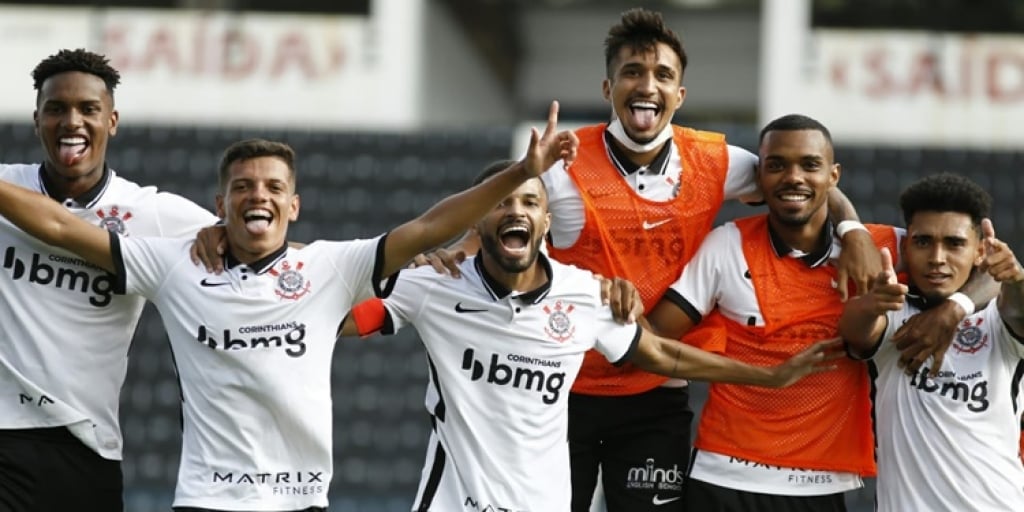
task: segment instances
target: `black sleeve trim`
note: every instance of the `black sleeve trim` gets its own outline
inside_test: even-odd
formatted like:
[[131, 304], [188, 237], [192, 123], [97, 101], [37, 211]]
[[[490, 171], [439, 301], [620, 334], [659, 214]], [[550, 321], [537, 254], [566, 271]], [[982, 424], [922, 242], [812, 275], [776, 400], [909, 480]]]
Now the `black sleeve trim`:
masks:
[[670, 288], [665, 293], [662, 298], [670, 302], [675, 305], [689, 317], [695, 325], [700, 323], [703, 317], [702, 315], [691, 303], [675, 290]]
[[400, 270], [389, 276], [381, 276], [384, 264], [385, 256], [385, 242], [389, 233], [385, 233], [378, 242], [374, 266], [372, 276], [372, 284], [375, 295], [380, 298], [387, 298], [393, 290]]
[[122, 295], [126, 294], [126, 276], [125, 267], [122, 254], [120, 237], [115, 232], [109, 232], [111, 259], [115, 270], [112, 274], [114, 278], [113, 283], [113, 292]]
[[612, 364], [615, 366], [621, 366], [630, 360], [638, 347], [643, 330], [641, 326], [637, 323], [635, 333], [629, 347], [623, 356]]
[[1012, 336], [1015, 341], [1021, 344], [1024, 344], [1024, 336], [1019, 334], [1014, 331], [1010, 327], [1006, 322], [1006, 321], [1001, 319], [1006, 330]]
[[378, 331], [382, 335], [394, 335], [397, 331], [394, 324], [393, 318], [390, 311], [385, 308], [385, 314], [381, 329]]

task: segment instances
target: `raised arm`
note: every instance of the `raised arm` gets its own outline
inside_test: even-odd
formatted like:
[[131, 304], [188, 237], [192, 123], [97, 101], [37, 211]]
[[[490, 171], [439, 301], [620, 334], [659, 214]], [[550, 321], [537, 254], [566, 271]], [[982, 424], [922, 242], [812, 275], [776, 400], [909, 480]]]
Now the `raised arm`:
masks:
[[643, 328], [636, 350], [630, 356], [629, 361], [646, 371], [676, 378], [770, 387], [785, 387], [810, 374], [833, 369], [832, 361], [843, 356], [842, 352], [835, 350], [841, 345], [838, 339], [819, 341], [781, 364], [771, 367], [754, 366], [672, 340], [657, 336]]
[[[838, 264], [836, 288], [843, 302], [849, 298], [848, 282], [851, 278], [856, 285], [857, 293], [864, 294], [868, 289], [872, 280], [881, 270], [878, 264], [877, 248], [870, 234], [859, 221], [857, 213], [852, 203], [841, 190], [835, 187], [829, 191], [828, 204], [830, 217], [835, 220], [842, 247]], [[847, 227], [854, 226], [853, 230]]]
[[64, 206], [48, 197], [0, 179], [0, 214], [27, 233], [50, 245], [66, 249], [78, 255], [87, 261], [110, 272], [115, 270], [111, 253], [110, 234], [103, 228], [90, 224], [68, 211]]
[[556, 132], [557, 125], [558, 103], [554, 101], [550, 107], [547, 125], [542, 134], [533, 128], [528, 151], [524, 159], [472, 188], [444, 199], [419, 217], [392, 230], [387, 237], [385, 244], [384, 262], [381, 277], [387, 277], [409, 263], [413, 257], [459, 235], [482, 217], [526, 180], [537, 177], [561, 159], [570, 164], [575, 158], [578, 142], [576, 135], [571, 131]]
[[887, 327], [886, 318], [886, 311], [897, 310], [903, 307], [907, 286], [898, 283], [888, 248], [882, 248], [881, 253], [881, 266], [883, 270], [877, 275], [869, 292], [846, 302], [839, 324], [839, 335], [845, 340], [853, 354], [863, 356], [870, 354], [874, 349], [879, 338]]
[[982, 224], [983, 241], [985, 250], [985, 259], [980, 267], [1000, 283], [1000, 290], [997, 301], [997, 306], [1002, 319], [1010, 330], [1018, 337], [1024, 335], [1024, 271], [1013, 252], [1006, 243], [996, 238], [993, 226], [989, 219], [983, 219]]

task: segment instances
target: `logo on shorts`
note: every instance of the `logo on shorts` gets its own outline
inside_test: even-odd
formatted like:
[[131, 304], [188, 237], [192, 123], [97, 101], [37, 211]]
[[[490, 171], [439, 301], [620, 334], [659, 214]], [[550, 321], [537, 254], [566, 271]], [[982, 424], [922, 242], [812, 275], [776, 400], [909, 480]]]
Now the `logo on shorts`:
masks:
[[268, 272], [277, 278], [275, 293], [283, 299], [297, 300], [310, 291], [311, 284], [303, 275], [300, 271], [304, 265], [302, 262], [298, 262], [293, 269], [289, 261], [283, 261], [280, 266], [280, 270], [273, 268]]
[[561, 301], [556, 301], [554, 308], [547, 305], [543, 307], [544, 312], [550, 314], [545, 329], [545, 331], [549, 337], [558, 342], [563, 342], [572, 337], [574, 333], [575, 328], [569, 315], [574, 309], [573, 305], [563, 308]]
[[121, 212], [118, 206], [112, 206], [107, 213], [102, 209], [98, 209], [95, 213], [100, 219], [99, 225], [111, 233], [116, 233], [120, 235], [126, 235], [126, 221], [133, 217], [130, 211]]
[[[683, 474], [676, 463], [671, 467], [657, 467], [654, 458], [647, 458], [643, 466], [628, 468], [626, 483], [626, 489], [665, 491], [679, 492], [682, 490]], [[670, 502], [672, 499], [666, 498], [654, 504], [658, 505]]]
[[965, 319], [955, 337], [953, 347], [957, 352], [972, 354], [977, 352], [987, 345], [988, 335], [983, 332], [981, 325], [984, 319], [979, 317], [974, 319]]

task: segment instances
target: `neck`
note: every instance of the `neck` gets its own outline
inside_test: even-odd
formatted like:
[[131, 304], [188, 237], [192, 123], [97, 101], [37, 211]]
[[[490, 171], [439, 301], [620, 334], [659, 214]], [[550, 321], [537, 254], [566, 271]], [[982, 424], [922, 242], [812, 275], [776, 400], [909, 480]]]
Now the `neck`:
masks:
[[61, 175], [53, 170], [54, 166], [50, 163], [43, 166], [44, 183], [51, 195], [58, 198], [76, 198], [84, 194], [93, 188], [102, 179], [104, 167], [100, 166], [84, 175], [73, 177], [68, 177]]
[[772, 215], [769, 215], [769, 221], [773, 229], [776, 233], [791, 249], [795, 249], [807, 253], [811, 253], [821, 248], [820, 246], [823, 242], [822, 231], [826, 226], [827, 216], [820, 216], [816, 215], [808, 222], [798, 225], [794, 225], [782, 222]]

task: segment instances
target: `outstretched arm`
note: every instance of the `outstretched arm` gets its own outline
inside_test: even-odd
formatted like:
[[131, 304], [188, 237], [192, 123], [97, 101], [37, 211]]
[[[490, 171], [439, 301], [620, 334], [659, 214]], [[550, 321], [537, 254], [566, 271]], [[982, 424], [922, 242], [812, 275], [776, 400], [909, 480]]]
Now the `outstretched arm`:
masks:
[[841, 346], [840, 339], [819, 341], [781, 364], [773, 367], [754, 366], [669, 339], [657, 336], [644, 329], [636, 349], [630, 356], [629, 361], [646, 371], [676, 378], [770, 387], [785, 387], [813, 373], [835, 369], [831, 362], [845, 355], [837, 349]]
[[1001, 317], [1012, 333], [1019, 337], [1024, 335], [1024, 271], [1013, 252], [1006, 243], [996, 238], [993, 226], [989, 219], [983, 219], [982, 224], [983, 242], [985, 250], [985, 256], [981, 268], [1000, 284], [1000, 290], [997, 302], [997, 306]]
[[71, 213], [59, 203], [43, 195], [0, 179], [0, 214], [27, 233], [50, 245], [66, 249], [80, 256], [87, 261], [110, 272], [115, 270], [112, 257], [109, 232], [98, 226], [92, 225]]
[[453, 238], [463, 232], [527, 180], [539, 176], [559, 160], [565, 160], [568, 164], [575, 159], [578, 140], [572, 131], [556, 132], [558, 111], [558, 103], [554, 101], [550, 107], [547, 125], [543, 133], [533, 129], [528, 150], [525, 158], [476, 186], [442, 200], [419, 217], [396, 228], [389, 233], [385, 242], [383, 267], [380, 277], [387, 277], [409, 263], [413, 257]]

